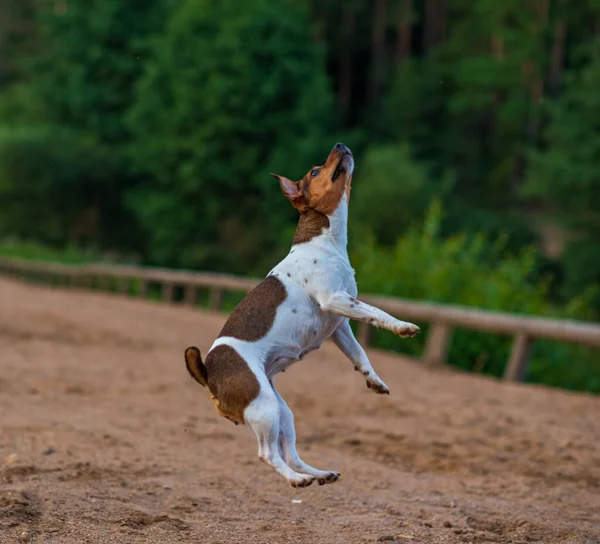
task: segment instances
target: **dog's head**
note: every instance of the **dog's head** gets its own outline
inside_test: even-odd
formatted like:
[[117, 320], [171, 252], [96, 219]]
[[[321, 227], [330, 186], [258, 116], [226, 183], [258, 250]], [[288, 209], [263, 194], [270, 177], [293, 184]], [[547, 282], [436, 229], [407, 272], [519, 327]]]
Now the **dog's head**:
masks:
[[354, 166], [354, 160], [351, 151], [342, 143], [336, 143], [323, 165], [314, 167], [298, 182], [294, 182], [283, 176], [272, 174], [279, 181], [284, 194], [290, 201], [301, 213], [312, 209], [322, 214], [331, 215], [345, 196], [348, 202], [350, 196], [351, 182]]

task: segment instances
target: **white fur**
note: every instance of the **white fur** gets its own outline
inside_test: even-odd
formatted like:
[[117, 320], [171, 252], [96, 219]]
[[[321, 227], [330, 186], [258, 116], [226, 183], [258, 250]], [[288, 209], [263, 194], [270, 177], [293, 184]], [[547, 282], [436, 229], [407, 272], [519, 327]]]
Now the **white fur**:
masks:
[[378, 309], [356, 300], [357, 286], [346, 248], [348, 203], [345, 195], [335, 211], [329, 218], [330, 228], [308, 242], [293, 246], [289, 253], [269, 274], [277, 277], [285, 286], [288, 298], [278, 307], [272, 328], [263, 338], [253, 342], [240, 340], [233, 337], [219, 337], [210, 349], [223, 344], [233, 347], [245, 360], [257, 378], [261, 391], [245, 410], [244, 419], [253, 430], [258, 440], [260, 459], [272, 467], [294, 486], [304, 487], [317, 479], [321, 484], [336, 481], [340, 473], [315, 469], [301, 460], [295, 448], [295, 433], [292, 412], [274, 387], [272, 381], [273, 376], [298, 360], [311, 351], [318, 349], [327, 338], [331, 337], [335, 343], [365, 377], [370, 388], [379, 393], [389, 393], [387, 386], [376, 374], [365, 352], [355, 338], [349, 324], [349, 318], [369, 322], [376, 326], [386, 328], [400, 335], [414, 334], [419, 329], [414, 325], [398, 320]]

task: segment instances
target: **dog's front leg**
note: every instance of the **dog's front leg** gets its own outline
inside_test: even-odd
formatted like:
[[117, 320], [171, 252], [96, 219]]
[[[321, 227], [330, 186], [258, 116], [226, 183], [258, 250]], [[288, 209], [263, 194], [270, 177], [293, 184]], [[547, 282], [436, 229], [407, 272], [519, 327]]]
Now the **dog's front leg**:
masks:
[[389, 314], [375, 307], [360, 301], [352, 297], [348, 293], [342, 292], [337, 292], [328, 296], [326, 295], [316, 298], [322, 311], [331, 313], [352, 319], [368, 323], [378, 328], [384, 328], [401, 337], [411, 337], [415, 335], [420, 331], [419, 327], [411, 323], [398, 320]]
[[381, 394], [389, 394], [389, 390], [385, 383], [378, 376], [372, 366], [364, 350], [356, 339], [350, 326], [348, 319], [344, 319], [333, 334], [332, 338], [337, 347], [347, 356], [354, 366], [355, 370], [361, 372], [365, 377], [367, 386], [374, 391]]

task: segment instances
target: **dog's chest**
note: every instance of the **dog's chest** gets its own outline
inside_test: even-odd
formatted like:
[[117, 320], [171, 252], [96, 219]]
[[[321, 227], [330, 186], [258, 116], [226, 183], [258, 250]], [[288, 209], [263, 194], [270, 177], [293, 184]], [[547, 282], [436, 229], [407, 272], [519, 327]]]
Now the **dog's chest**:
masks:
[[271, 273], [287, 284], [294, 284], [299, 287], [309, 296], [315, 298], [320, 294], [332, 294], [336, 292], [343, 291], [353, 296], [357, 296], [357, 287], [354, 273], [346, 253], [325, 245], [308, 243], [294, 246], [286, 258], [275, 267]]
[[354, 274], [347, 257], [334, 250], [316, 250], [307, 243], [292, 249], [289, 255], [269, 273], [281, 280], [286, 289], [287, 297], [279, 310], [269, 338], [271, 342], [270, 360], [267, 364], [267, 372], [271, 375], [300, 359], [306, 354], [319, 348], [324, 341], [336, 330], [343, 318], [321, 310], [317, 300], [335, 292], [343, 291], [355, 296], [357, 291]]

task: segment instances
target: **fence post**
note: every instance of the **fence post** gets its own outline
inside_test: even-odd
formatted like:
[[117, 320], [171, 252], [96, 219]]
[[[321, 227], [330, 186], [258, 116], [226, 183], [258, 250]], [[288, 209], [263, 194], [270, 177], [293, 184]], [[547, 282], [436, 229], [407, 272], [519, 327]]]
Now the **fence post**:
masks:
[[109, 291], [110, 289], [110, 277], [107, 276], [103, 274], [100, 274], [98, 278], [98, 288], [102, 291]]
[[86, 273], [84, 273], [81, 278], [82, 282], [82, 287], [85, 289], [91, 289], [93, 284], [93, 278], [90, 274]]
[[189, 284], [185, 286], [184, 303], [187, 305], [195, 306], [197, 298], [197, 290], [195, 286], [190, 284]]
[[220, 287], [212, 287], [210, 290], [209, 306], [210, 310], [215, 311], [219, 311], [221, 307], [222, 297], [222, 291]]
[[364, 349], [368, 346], [371, 339], [372, 331], [372, 327], [368, 323], [364, 322], [359, 322], [358, 327], [358, 341]]
[[515, 337], [513, 341], [510, 358], [503, 377], [505, 381], [522, 381], [528, 362], [531, 353], [531, 349], [533, 341], [530, 337], [522, 333], [518, 333]]
[[433, 323], [426, 340], [423, 358], [425, 362], [436, 365], [440, 365], [445, 364], [447, 360], [447, 356], [450, 345], [452, 330], [451, 326], [445, 322], [438, 321]]
[[119, 292], [122, 294], [128, 295], [129, 293], [130, 280], [126, 277], [122, 277], [118, 279], [119, 283]]
[[173, 301], [174, 290], [174, 286], [173, 283], [165, 281], [162, 285], [162, 298], [163, 302], [170, 303]]

